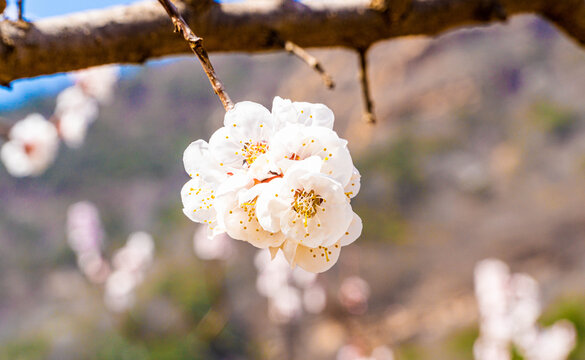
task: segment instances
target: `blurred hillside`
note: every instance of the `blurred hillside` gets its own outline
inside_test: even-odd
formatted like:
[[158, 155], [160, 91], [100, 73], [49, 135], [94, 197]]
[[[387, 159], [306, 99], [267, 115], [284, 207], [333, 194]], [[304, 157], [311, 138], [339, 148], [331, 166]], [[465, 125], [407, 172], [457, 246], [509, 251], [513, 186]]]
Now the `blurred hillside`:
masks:
[[[237, 242], [238, 257], [226, 265], [198, 260], [192, 250], [192, 235], [197, 227], [182, 214], [179, 191], [187, 177], [182, 168], [182, 152], [192, 140], [209, 137], [223, 122], [223, 110], [197, 63], [191, 59], [138, 69], [136, 76], [120, 80], [113, 103], [102, 110], [84, 146], [77, 151], [62, 147], [57, 162], [42, 178], [14, 179], [0, 168], [0, 359], [229, 359], [262, 358], [333, 359], [339, 347], [350, 340], [371, 348], [384, 343], [397, 349], [398, 359], [470, 359], [476, 319], [472, 282], [473, 264], [487, 257], [501, 257], [515, 270], [529, 273], [541, 282], [548, 311], [544, 322], [567, 316], [576, 323], [581, 341], [585, 341], [585, 147], [585, 52], [545, 23], [531, 17], [517, 17], [508, 24], [455, 32], [437, 39], [412, 38], [380, 44], [369, 51], [372, 91], [379, 123], [373, 127], [361, 122], [361, 96], [357, 81], [357, 55], [345, 50], [313, 51], [337, 83], [335, 91], [327, 91], [313, 71], [288, 54], [213, 56], [212, 61], [234, 101], [252, 100], [270, 107], [273, 96], [326, 104], [336, 113], [336, 129], [348, 142], [362, 178], [362, 189], [352, 204], [365, 223], [362, 238], [342, 252], [338, 265], [318, 278], [327, 287], [328, 303], [324, 314], [307, 316], [294, 326], [277, 326], [268, 322], [265, 300], [255, 291], [254, 248]], [[108, 236], [106, 254], [121, 246], [130, 232], [144, 230], [152, 233], [156, 241], [155, 266], [140, 289], [138, 305], [126, 315], [110, 314], [103, 304], [100, 289], [89, 284], [78, 270], [64, 233], [67, 206], [85, 198], [99, 205]], [[336, 296], [342, 278], [357, 274], [364, 278], [373, 289], [367, 313], [360, 316], [343, 313]], [[30, 112], [51, 113], [56, 99], [46, 98], [4, 116], [15, 120]], [[585, 357], [585, 342], [572, 357], [579, 360]]]

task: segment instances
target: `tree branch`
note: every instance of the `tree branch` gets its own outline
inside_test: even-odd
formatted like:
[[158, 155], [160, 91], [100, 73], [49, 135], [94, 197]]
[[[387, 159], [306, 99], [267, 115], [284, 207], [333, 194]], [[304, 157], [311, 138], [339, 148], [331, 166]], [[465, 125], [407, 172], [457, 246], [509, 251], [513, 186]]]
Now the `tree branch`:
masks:
[[[317, 47], [330, 47], [367, 48], [377, 41], [409, 35], [435, 35], [456, 27], [486, 24], [517, 14], [535, 13], [549, 19], [580, 43], [585, 43], [585, 3], [579, 0], [380, 0], [373, 3], [367, 0], [309, 0], [284, 8], [277, 2], [253, 1], [233, 3], [211, 3], [207, 0], [191, 0], [186, 3], [183, 15], [190, 27], [197, 29], [199, 35], [205, 38], [207, 51], [257, 52], [283, 49], [275, 39], [286, 39], [304, 48]], [[149, 59], [186, 53], [184, 42], [168, 31], [168, 17], [156, 2], [150, 1], [40, 20], [27, 28], [10, 21], [0, 21], [0, 83], [5, 85], [15, 79], [75, 70], [91, 66], [115, 63], [141, 63]]]
[[372, 124], [376, 123], [376, 118], [374, 114], [374, 110], [373, 101], [370, 94], [369, 85], [367, 66], [367, 49], [358, 49], [359, 63], [358, 78], [360, 82], [361, 87], [364, 106], [363, 118], [365, 122]]
[[331, 77], [324, 69], [319, 61], [315, 57], [311, 55], [305, 50], [299, 46], [290, 41], [286, 41], [284, 45], [285, 50], [291, 54], [296, 56], [306, 63], [309, 67], [313, 68], [316, 72], [320, 74], [322, 79], [324, 83], [329, 89], [334, 89], [335, 85]]
[[226, 111], [231, 110], [234, 106], [222, 83], [217, 76], [207, 53], [202, 43], [203, 39], [194, 34], [178, 11], [176, 7], [172, 4], [170, 0], [159, 0], [160, 3], [166, 11], [171, 19], [176, 31], [181, 33], [193, 52], [198, 58], [209, 80], [214, 91], [220, 99]]

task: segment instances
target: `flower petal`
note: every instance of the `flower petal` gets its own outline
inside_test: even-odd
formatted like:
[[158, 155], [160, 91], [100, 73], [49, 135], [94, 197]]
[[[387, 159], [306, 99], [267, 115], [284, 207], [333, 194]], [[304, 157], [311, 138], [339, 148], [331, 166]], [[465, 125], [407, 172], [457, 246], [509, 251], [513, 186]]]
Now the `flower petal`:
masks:
[[341, 247], [340, 243], [336, 243], [329, 247], [324, 247], [320, 246], [316, 248], [312, 248], [304, 246], [298, 246], [295, 256], [295, 263], [304, 270], [315, 273], [321, 273], [331, 268], [338, 260], [340, 253]]
[[304, 102], [294, 102], [293, 105], [299, 115], [297, 122], [304, 125], [309, 126], [320, 126], [332, 129], [334, 122], [334, 114], [332, 110], [326, 106], [322, 104], [316, 104]]
[[263, 192], [258, 197], [256, 204], [256, 214], [259, 222], [263, 229], [273, 232], [280, 232], [280, 218], [283, 213], [290, 205], [287, 201], [287, 194], [283, 194], [286, 188], [284, 187], [282, 178], [278, 178], [269, 182]]
[[352, 221], [343, 236], [339, 239], [339, 243], [342, 247], [350, 244], [356, 240], [361, 234], [363, 227], [362, 221], [360, 217], [354, 212]]
[[271, 136], [274, 129], [274, 121], [269, 111], [263, 105], [248, 101], [244, 101], [235, 104], [234, 108], [226, 113], [224, 120], [224, 126], [229, 129], [239, 133], [247, 140], [251, 139], [256, 141], [262, 139], [266, 139]]
[[219, 165], [219, 163], [210, 152], [208, 143], [203, 140], [198, 140], [191, 143], [184, 152], [183, 157], [183, 161], [186, 172], [192, 177], [197, 177], [202, 176], [205, 181], [218, 184], [227, 178], [225, 171]]
[[183, 206], [183, 211], [192, 221], [202, 223], [211, 223], [215, 220], [216, 214], [214, 207], [213, 208], [215, 198], [213, 185], [206, 182], [199, 176], [188, 181], [183, 187], [181, 191], [181, 195]]
[[354, 166], [352, 173], [352, 174], [346, 186], [345, 187], [344, 191], [349, 200], [354, 197], [358, 194], [361, 186], [361, 176], [358, 170]]

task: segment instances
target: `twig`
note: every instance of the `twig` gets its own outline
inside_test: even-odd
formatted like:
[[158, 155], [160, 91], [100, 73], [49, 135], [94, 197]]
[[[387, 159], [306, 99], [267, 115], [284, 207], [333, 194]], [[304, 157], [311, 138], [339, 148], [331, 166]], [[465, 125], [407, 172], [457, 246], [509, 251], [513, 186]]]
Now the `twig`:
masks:
[[24, 0], [17, 0], [18, 14], [18, 20], [21, 21], [24, 19], [23, 16]]
[[358, 76], [360, 81], [364, 104], [364, 111], [363, 118], [365, 122], [372, 124], [376, 122], [376, 118], [374, 114], [374, 108], [373, 101], [371, 98], [369, 87], [369, 83], [367, 73], [367, 61], [366, 57], [367, 53], [367, 49], [361, 48], [357, 50], [359, 57], [359, 69]]
[[327, 88], [332, 89], [335, 87], [335, 83], [333, 82], [332, 78], [323, 68], [319, 61], [313, 56], [309, 54], [306, 50], [301, 47], [290, 41], [286, 41], [284, 45], [285, 50], [289, 53], [296, 56], [305, 62], [309, 66], [315, 70], [316, 72], [320, 74], [323, 81]]
[[159, 0], [171, 19], [175, 29], [175, 32], [180, 32], [188, 43], [192, 51], [198, 58], [209, 80], [214, 91], [220, 99], [226, 111], [231, 110], [234, 106], [222, 83], [217, 76], [206, 51], [202, 43], [203, 39], [194, 34], [178, 11], [176, 7], [172, 4], [170, 0]]

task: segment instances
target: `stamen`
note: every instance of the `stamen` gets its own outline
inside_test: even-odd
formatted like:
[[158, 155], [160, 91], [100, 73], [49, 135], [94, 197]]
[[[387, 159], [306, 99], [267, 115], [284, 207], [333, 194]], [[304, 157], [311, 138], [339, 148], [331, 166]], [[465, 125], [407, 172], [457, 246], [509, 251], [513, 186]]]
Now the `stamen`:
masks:
[[324, 201], [324, 199], [312, 190], [308, 192], [304, 190], [297, 189], [294, 194], [294, 199], [291, 205], [293, 210], [297, 213], [300, 218], [303, 218], [303, 224], [305, 228], [308, 227], [308, 219], [312, 218], [317, 214], [318, 208]]
[[244, 163], [250, 166], [260, 155], [265, 154], [268, 150], [268, 144], [264, 141], [253, 143], [251, 141], [244, 143], [244, 147], [242, 149], [242, 155], [244, 158]]

